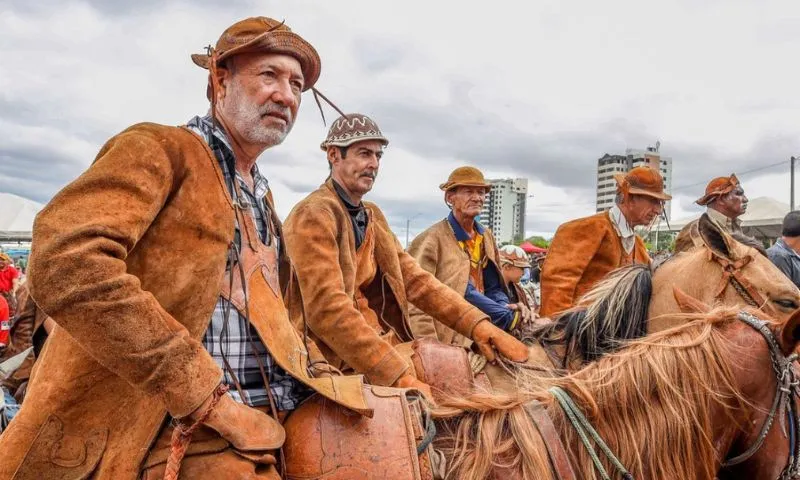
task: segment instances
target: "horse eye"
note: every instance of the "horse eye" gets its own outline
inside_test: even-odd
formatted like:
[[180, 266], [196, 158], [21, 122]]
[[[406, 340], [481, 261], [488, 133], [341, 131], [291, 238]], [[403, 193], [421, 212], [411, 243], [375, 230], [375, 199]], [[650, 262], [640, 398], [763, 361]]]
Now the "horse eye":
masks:
[[798, 308], [798, 306], [796, 302], [792, 300], [784, 299], [780, 299], [778, 300], [774, 300], [774, 303], [778, 304], [778, 305], [787, 309], [791, 309], [793, 310]]

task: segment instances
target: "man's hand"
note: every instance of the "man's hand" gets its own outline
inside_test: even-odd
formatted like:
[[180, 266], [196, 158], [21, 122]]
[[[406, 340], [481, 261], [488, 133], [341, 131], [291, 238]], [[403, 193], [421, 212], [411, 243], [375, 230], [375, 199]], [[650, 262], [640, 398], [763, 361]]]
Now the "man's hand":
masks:
[[[220, 397], [218, 402], [211, 410], [202, 423], [219, 433], [221, 437], [230, 442], [236, 449], [244, 451], [253, 451], [270, 450], [280, 448], [285, 440], [285, 432], [282, 426], [274, 419], [268, 415], [256, 409], [237, 402], [227, 393], [223, 393]], [[184, 423], [191, 424], [203, 419], [205, 412], [211, 407], [216, 391], [205, 400], [203, 404], [185, 419]]]
[[481, 353], [486, 357], [488, 361], [492, 362], [496, 359], [495, 350], [505, 357], [517, 362], [525, 362], [528, 358], [528, 347], [510, 335], [504, 332], [487, 320], [482, 320], [474, 328], [472, 334], [472, 339], [478, 347]]
[[404, 374], [391, 386], [401, 388], [412, 388], [421, 391], [423, 394], [430, 402], [435, 403], [432, 391], [430, 385], [421, 381], [412, 375]]
[[532, 321], [534, 317], [531, 311], [527, 306], [522, 303], [518, 303], [514, 304], [509, 304], [507, 307], [513, 311], [518, 311], [520, 316], [520, 323], [526, 324]]

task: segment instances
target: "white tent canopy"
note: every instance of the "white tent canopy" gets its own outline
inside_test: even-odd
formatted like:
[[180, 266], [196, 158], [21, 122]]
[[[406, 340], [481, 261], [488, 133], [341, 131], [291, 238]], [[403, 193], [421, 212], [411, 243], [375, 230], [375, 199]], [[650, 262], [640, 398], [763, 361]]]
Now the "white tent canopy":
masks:
[[29, 240], [31, 235], [34, 219], [36, 215], [43, 207], [43, 205], [28, 199], [9, 193], [0, 193], [0, 239], [15, 240]]
[[[753, 237], [773, 240], [780, 236], [783, 219], [789, 211], [789, 205], [769, 197], [759, 197], [749, 201], [746, 213], [740, 218], [744, 232]], [[653, 228], [653, 231], [668, 232], [678, 232], [687, 224], [700, 216], [699, 214], [692, 217], [680, 219], [674, 222], [670, 222], [669, 229], [664, 222]]]

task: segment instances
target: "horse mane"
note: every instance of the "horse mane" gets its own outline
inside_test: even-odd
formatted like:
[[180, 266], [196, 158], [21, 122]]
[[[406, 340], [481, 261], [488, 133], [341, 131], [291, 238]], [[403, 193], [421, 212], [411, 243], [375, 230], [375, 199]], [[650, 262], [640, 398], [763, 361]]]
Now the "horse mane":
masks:
[[[707, 314], [682, 314], [680, 320], [690, 322], [643, 339], [631, 341], [625, 349], [608, 355], [574, 374], [561, 378], [543, 378], [530, 371], [520, 372], [519, 395], [503, 397], [476, 394], [465, 398], [450, 398], [441, 402], [436, 414], [444, 417], [461, 416], [457, 426], [445, 421], [439, 429], [445, 432], [445, 454], [452, 459], [448, 467], [448, 478], [489, 478], [494, 469], [505, 468], [527, 478], [539, 478], [551, 469], [546, 450], [523, 405], [535, 399], [546, 406], [565, 446], [578, 461], [573, 466], [579, 478], [594, 479], [598, 476], [576, 433], [547, 388], [557, 386], [567, 390], [613, 452], [636, 478], [672, 478], [715, 479], [718, 460], [712, 436], [712, 416], [722, 411], [735, 423], [733, 414], [749, 404], [738, 390], [728, 363], [735, 351], [720, 327], [735, 321], [737, 310], [717, 310]], [[608, 472], [615, 471], [609, 462], [603, 461]]]
[[546, 343], [555, 343], [564, 345], [566, 349], [563, 368], [567, 368], [571, 359], [578, 359], [582, 363], [595, 361], [602, 356], [618, 349], [625, 341], [644, 336], [647, 331], [648, 309], [652, 292], [652, 272], [648, 265], [634, 264], [616, 269], [580, 298], [576, 306], [560, 314], [552, 324], [542, 327], [538, 332], [534, 332], [531, 337]]

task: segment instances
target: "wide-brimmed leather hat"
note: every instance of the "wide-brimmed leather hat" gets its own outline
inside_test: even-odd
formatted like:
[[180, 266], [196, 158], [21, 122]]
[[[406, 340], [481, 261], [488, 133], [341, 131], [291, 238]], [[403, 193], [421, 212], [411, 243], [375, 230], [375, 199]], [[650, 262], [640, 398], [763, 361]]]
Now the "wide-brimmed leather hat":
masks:
[[499, 258], [501, 265], [506, 264], [510, 264], [519, 268], [528, 268], [532, 266], [526, 253], [521, 247], [513, 245], [505, 245], [498, 249]]
[[724, 195], [734, 190], [734, 189], [741, 184], [735, 174], [732, 174], [728, 177], [717, 177], [710, 181], [705, 190], [705, 194], [696, 201], [697, 205], [705, 206], [719, 196]]
[[649, 196], [664, 201], [671, 200], [672, 196], [664, 192], [664, 181], [659, 171], [649, 166], [638, 166], [625, 173], [619, 173], [614, 175], [617, 185], [617, 191], [637, 195], [642, 195]]
[[[214, 48], [217, 56], [217, 66], [221, 65], [224, 60], [238, 54], [259, 52], [290, 55], [299, 61], [304, 78], [304, 91], [310, 89], [319, 78], [321, 70], [321, 60], [316, 50], [309, 43], [283, 23], [268, 17], [251, 17], [235, 23], [226, 29], [219, 38]], [[191, 54], [194, 64], [209, 70], [210, 58], [209, 54]]]
[[491, 184], [487, 183], [482, 172], [476, 168], [471, 166], [463, 166], [455, 169], [449, 176], [447, 182], [439, 185], [440, 189], [446, 192], [460, 186], [482, 187], [488, 190], [491, 188]]
[[320, 144], [320, 148], [325, 152], [329, 146], [347, 147], [357, 142], [369, 140], [375, 140], [381, 142], [384, 146], [388, 145], [389, 141], [382, 133], [376, 122], [366, 115], [358, 113], [352, 113], [340, 117], [332, 124], [324, 141]]

